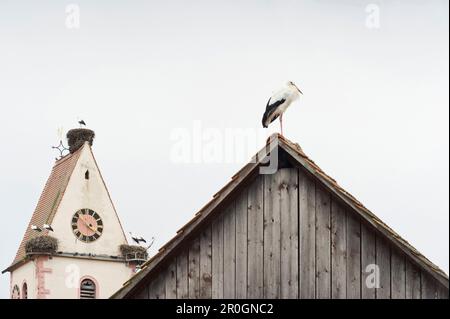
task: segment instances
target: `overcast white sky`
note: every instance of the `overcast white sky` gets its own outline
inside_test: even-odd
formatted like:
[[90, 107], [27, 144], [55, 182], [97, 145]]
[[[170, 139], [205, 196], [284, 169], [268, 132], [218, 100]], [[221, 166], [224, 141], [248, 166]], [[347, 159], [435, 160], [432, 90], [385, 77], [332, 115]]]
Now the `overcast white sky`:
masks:
[[[218, 129], [225, 137], [225, 129], [260, 129], [262, 114], [269, 95], [287, 80], [295, 81], [304, 93], [304, 98], [289, 109], [285, 117], [285, 136], [302, 146], [307, 154], [370, 209], [447, 273], [449, 268], [449, 84], [448, 1], [361, 1], [357, 0], [279, 1], [95, 1], [74, 1], [80, 7], [80, 29], [66, 28], [66, 3], [59, 1], [2, 1], [0, 5], [0, 51], [1, 169], [0, 190], [2, 237], [0, 244], [0, 269], [6, 268], [12, 260], [57, 154], [49, 147], [58, 143], [57, 128], [71, 129], [81, 117], [97, 132], [94, 151], [125, 229], [157, 238], [155, 248], [163, 244], [211, 198], [244, 163], [176, 163], [171, 156], [174, 142], [170, 137], [176, 128], [184, 128], [192, 133], [197, 122], [204, 128]], [[379, 28], [368, 28], [366, 7], [371, 3], [377, 4], [380, 11]], [[0, 275], [0, 297], [9, 297], [9, 274]], [[263, 145], [255, 145], [244, 151], [247, 159]]]

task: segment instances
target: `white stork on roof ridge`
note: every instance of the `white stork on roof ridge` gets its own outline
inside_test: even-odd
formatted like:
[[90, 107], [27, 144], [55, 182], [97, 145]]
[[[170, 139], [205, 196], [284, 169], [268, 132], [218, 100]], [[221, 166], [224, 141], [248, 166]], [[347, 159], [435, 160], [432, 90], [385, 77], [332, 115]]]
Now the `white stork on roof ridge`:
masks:
[[299, 98], [299, 94], [303, 94], [299, 88], [290, 80], [286, 85], [286, 86], [273, 94], [270, 98], [267, 103], [265, 112], [262, 119], [262, 124], [264, 128], [267, 128], [270, 123], [271, 123], [279, 117], [280, 121], [281, 133], [283, 136], [283, 129], [282, 120], [283, 114], [293, 101]]

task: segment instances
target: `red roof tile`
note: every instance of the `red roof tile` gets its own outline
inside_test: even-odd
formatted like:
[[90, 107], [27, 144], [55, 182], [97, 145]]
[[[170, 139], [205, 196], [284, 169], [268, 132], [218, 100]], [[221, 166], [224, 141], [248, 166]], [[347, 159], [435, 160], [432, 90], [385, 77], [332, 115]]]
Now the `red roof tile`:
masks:
[[81, 153], [83, 147], [73, 153], [67, 155], [56, 161], [49, 177], [42, 192], [37, 205], [30, 221], [12, 264], [9, 268], [22, 261], [26, 257], [25, 250], [25, 245], [28, 240], [41, 235], [46, 235], [49, 231], [44, 231], [41, 233], [30, 229], [31, 225], [35, 225], [41, 228], [43, 224], [51, 224], [55, 213], [58, 208], [65, 191], [70, 178]]

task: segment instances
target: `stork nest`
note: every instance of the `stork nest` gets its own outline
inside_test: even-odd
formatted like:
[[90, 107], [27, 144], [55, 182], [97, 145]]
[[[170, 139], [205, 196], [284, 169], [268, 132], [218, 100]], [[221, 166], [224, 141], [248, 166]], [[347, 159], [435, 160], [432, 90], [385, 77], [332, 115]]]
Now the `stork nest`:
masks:
[[25, 245], [25, 249], [26, 253], [54, 253], [57, 251], [58, 245], [58, 241], [56, 238], [49, 236], [40, 236], [31, 239], [27, 241]]
[[94, 137], [95, 137], [95, 132], [92, 130], [83, 128], [80, 128], [76, 129], [72, 129], [68, 131], [66, 135], [69, 147], [70, 154], [71, 153], [72, 153], [79, 149], [79, 148], [83, 146], [86, 141], [89, 142], [89, 145], [92, 146]]
[[148, 255], [146, 248], [140, 246], [134, 245], [121, 244], [119, 248], [122, 256], [127, 259], [139, 258], [142, 259], [147, 259]]

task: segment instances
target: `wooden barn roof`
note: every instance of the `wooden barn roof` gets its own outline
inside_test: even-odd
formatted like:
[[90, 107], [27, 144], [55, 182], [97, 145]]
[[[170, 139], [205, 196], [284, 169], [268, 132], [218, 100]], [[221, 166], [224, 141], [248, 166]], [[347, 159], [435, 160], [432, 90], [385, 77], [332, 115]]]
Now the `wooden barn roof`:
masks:
[[209, 220], [211, 216], [232, 193], [237, 190], [242, 183], [258, 173], [257, 168], [261, 165], [268, 154], [278, 146], [282, 149], [301, 166], [302, 166], [338, 198], [342, 200], [345, 204], [349, 206], [365, 220], [386, 237], [391, 243], [402, 251], [407, 255], [426, 271], [448, 288], [449, 279], [447, 274], [429, 260], [392, 229], [382, 221], [353, 196], [341, 187], [333, 178], [328, 175], [305, 154], [299, 145], [290, 141], [278, 134], [274, 134], [268, 139], [267, 143], [252, 159], [252, 160], [233, 176], [230, 181], [218, 192], [213, 197], [209, 202], [194, 215], [194, 217], [178, 230], [175, 236], [159, 249], [158, 253], [156, 254], [143, 265], [141, 270], [125, 283], [122, 288], [115, 293], [111, 298], [123, 298], [127, 296], [137, 288], [142, 279], [146, 278], [152, 271], [171, 257], [171, 253], [184, 243], [189, 234], [196, 232], [202, 225], [205, 220]]
[[41, 232], [34, 231], [30, 229], [31, 225], [35, 225], [41, 227], [44, 223], [51, 225], [54, 215], [58, 208], [65, 191], [71, 175], [76, 165], [82, 150], [85, 147], [81, 147], [80, 149], [63, 157], [55, 162], [54, 166], [42, 192], [34, 212], [29, 223], [15, 257], [11, 265], [5, 270], [3, 272], [11, 270], [17, 265], [24, 261], [26, 256], [25, 251], [25, 245], [28, 240], [42, 235], [46, 235], [49, 231], [45, 230]]

